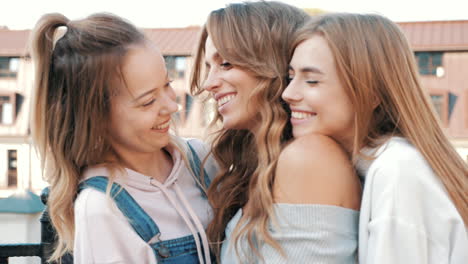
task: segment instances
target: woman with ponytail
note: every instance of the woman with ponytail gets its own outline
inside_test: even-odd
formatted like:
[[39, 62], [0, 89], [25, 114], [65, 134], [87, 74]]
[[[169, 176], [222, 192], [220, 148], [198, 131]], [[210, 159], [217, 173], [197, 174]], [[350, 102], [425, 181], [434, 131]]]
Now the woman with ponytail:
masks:
[[33, 109], [32, 132], [44, 165], [46, 178], [50, 185], [50, 193], [48, 203], [51, 220], [58, 234], [56, 247], [50, 261], [58, 260], [64, 253], [73, 252], [75, 263], [211, 263], [211, 258], [208, 243], [204, 230], [210, 219], [211, 211], [200, 183], [209, 180], [208, 175], [214, 172], [214, 164], [208, 161], [205, 171], [200, 172], [200, 160], [204, 159], [208, 151], [200, 141], [178, 138], [169, 132], [172, 114], [178, 109], [163, 58], [158, 48], [130, 23], [117, 16], [99, 13], [80, 20], [71, 21], [59, 13], [42, 16], [33, 32], [32, 53], [36, 71]]
[[[289, 77], [291, 81], [281, 97], [289, 104], [292, 112], [293, 136], [299, 140], [306, 141], [311, 134], [320, 134], [332, 138], [343, 146], [355, 164], [359, 174], [365, 183], [361, 205], [359, 224], [359, 264], [388, 264], [401, 263], [424, 264], [457, 264], [468, 263], [468, 239], [466, 227], [468, 223], [468, 166], [456, 152], [444, 133], [428, 96], [420, 84], [413, 52], [403, 34], [396, 24], [384, 17], [377, 15], [337, 13], [316, 17], [296, 33], [293, 46], [295, 50], [290, 64]], [[321, 160], [327, 163], [328, 157], [322, 156]]]

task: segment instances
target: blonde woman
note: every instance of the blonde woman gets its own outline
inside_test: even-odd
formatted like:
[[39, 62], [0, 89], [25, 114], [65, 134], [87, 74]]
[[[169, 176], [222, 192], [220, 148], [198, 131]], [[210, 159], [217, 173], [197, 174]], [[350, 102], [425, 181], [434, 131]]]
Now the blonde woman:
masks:
[[[208, 227], [208, 235], [214, 245], [213, 249], [223, 263], [354, 263], [357, 252], [357, 226], [360, 195], [360, 182], [340, 145], [325, 137], [316, 137], [314, 143], [308, 143], [310, 150], [296, 154], [294, 143], [286, 154], [281, 150], [291, 137], [287, 111], [280, 97], [286, 83], [286, 75], [292, 34], [309, 18], [303, 11], [283, 3], [262, 1], [231, 4], [210, 14], [204, 27], [196, 56], [192, 87], [194, 93], [208, 92], [217, 102], [217, 119], [222, 125], [212, 147], [212, 151], [221, 168], [219, 173], [210, 186], [208, 193], [209, 200], [214, 209], [214, 219]], [[295, 165], [305, 158], [310, 158], [307, 162], [310, 166], [307, 170], [297, 170]], [[330, 163], [324, 163], [318, 158], [322, 155], [328, 156]], [[281, 152], [284, 161], [275, 168]]]
[[[172, 114], [177, 110], [174, 92], [170, 84], [162, 55], [158, 48], [130, 23], [117, 16], [99, 13], [80, 20], [71, 21], [59, 14], [48, 14], [40, 19], [33, 33], [33, 57], [36, 67], [36, 78], [33, 129], [35, 142], [46, 165], [46, 175], [51, 188], [48, 203], [51, 220], [58, 233], [58, 244], [50, 260], [58, 260], [66, 251], [74, 254], [74, 263], [211, 263], [208, 242], [204, 230], [211, 218], [211, 209], [198, 184], [201, 176], [198, 168], [208, 149], [198, 140], [187, 141], [172, 135], [169, 131]], [[207, 164], [204, 176], [213, 173], [213, 167]], [[60, 27], [62, 36], [54, 42], [54, 37]], [[192, 177], [193, 172], [199, 179]]]
[[468, 167], [454, 150], [440, 126], [427, 95], [420, 85], [413, 54], [404, 36], [397, 26], [388, 19], [378, 15], [346, 14], [327, 14], [314, 19], [297, 33], [289, 73], [291, 81], [282, 96], [290, 106], [292, 113], [293, 135], [299, 140], [311, 134], [321, 134], [332, 138], [341, 144], [355, 161], [359, 173], [365, 182], [361, 206], [359, 234], [359, 262], [366, 264], [404, 263], [463, 264], [468, 260], [468, 242], [466, 226], [468, 219]]

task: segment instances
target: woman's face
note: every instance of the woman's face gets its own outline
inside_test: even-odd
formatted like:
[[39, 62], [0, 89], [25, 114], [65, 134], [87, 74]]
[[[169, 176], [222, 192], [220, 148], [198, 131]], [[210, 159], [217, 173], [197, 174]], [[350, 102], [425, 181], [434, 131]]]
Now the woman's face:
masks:
[[258, 84], [258, 79], [254, 77], [252, 73], [234, 66], [227, 61], [219, 54], [210, 37], [208, 37], [205, 46], [205, 60], [208, 72], [207, 78], [204, 83], [204, 88], [212, 94], [218, 105], [218, 111], [222, 117], [224, 129], [242, 129], [253, 130], [256, 125], [256, 116], [258, 112], [253, 106], [249, 104], [251, 92]]
[[171, 86], [168, 78], [164, 60], [159, 51], [154, 45], [148, 43], [131, 47], [124, 59], [122, 70], [123, 80], [119, 80], [118, 85], [118, 93], [111, 100], [110, 122], [109, 131], [112, 146], [117, 152], [134, 153], [148, 153], [156, 151], [168, 145], [170, 139], [169, 130], [171, 116], [177, 109], [177, 105], [175, 101], [175, 94]]
[[290, 64], [289, 73], [290, 82], [281, 97], [288, 103], [292, 111], [291, 122], [293, 126], [293, 133], [294, 137], [299, 137], [311, 133], [316, 133], [329, 136], [340, 142], [343, 146], [348, 147], [352, 144], [355, 111], [351, 102], [345, 91], [345, 89], [339, 80], [333, 55], [325, 39], [319, 35], [315, 35], [299, 44], [295, 50]]

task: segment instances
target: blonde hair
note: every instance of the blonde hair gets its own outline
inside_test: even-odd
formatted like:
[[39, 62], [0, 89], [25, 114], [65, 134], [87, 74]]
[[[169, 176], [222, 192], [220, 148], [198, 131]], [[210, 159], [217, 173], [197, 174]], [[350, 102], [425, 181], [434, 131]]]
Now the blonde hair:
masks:
[[[42, 161], [50, 187], [48, 202], [50, 218], [58, 234], [58, 242], [50, 260], [59, 260], [64, 253], [72, 251], [74, 236], [74, 203], [81, 174], [86, 167], [106, 162], [104, 157], [113, 151], [107, 139], [107, 126], [109, 118], [111, 96], [117, 92], [113, 87], [111, 80], [121, 76], [120, 70], [124, 56], [131, 45], [144, 43], [145, 37], [140, 31], [128, 22], [114, 15], [101, 13], [92, 15], [82, 20], [71, 21], [62, 14], [45, 14], [38, 22], [32, 34], [31, 48], [36, 72], [32, 109], [33, 115], [31, 124], [33, 137]], [[66, 32], [54, 43], [55, 36], [60, 27], [66, 27]]]
[[456, 152], [444, 133], [428, 96], [420, 84], [419, 77], [413, 53], [405, 37], [396, 24], [383, 16], [371, 14], [352, 14], [336, 13], [322, 15], [314, 18], [296, 34], [293, 47], [315, 35], [322, 36], [327, 42], [334, 56], [338, 75], [356, 111], [352, 154], [354, 161], [358, 157], [361, 149], [366, 146], [375, 147], [382, 143], [382, 138], [396, 135], [404, 137], [409, 141], [419, 150], [443, 183], [465, 223], [468, 223], [468, 184], [467, 180], [468, 166]]
[[[243, 208], [243, 214], [239, 224], [242, 228], [236, 228], [233, 235], [236, 241], [242, 236], [247, 237], [250, 246], [257, 253], [253, 240], [263, 240], [279, 249], [278, 245], [273, 239], [267, 230], [269, 217], [273, 214], [272, 208], [273, 202], [272, 188], [276, 164], [283, 143], [291, 138], [291, 130], [285, 105], [280, 98], [286, 84], [285, 77], [289, 60], [288, 56], [292, 35], [307, 19], [308, 15], [299, 9], [283, 3], [262, 1], [231, 4], [224, 8], [211, 12], [203, 29], [195, 58], [195, 63], [191, 79], [191, 89], [193, 94], [203, 93], [205, 44], [208, 34], [221, 56], [235, 66], [252, 73], [259, 81], [258, 86], [252, 88], [249, 105], [253, 105], [258, 110], [257, 117], [260, 126], [254, 135], [250, 130], [219, 130], [212, 146], [212, 152], [220, 166], [220, 171], [209, 188], [208, 193], [209, 200], [214, 210], [214, 218], [207, 230], [208, 236], [214, 244], [213, 250], [219, 256], [220, 244], [225, 236], [224, 232], [228, 222], [240, 208]], [[219, 112], [213, 123], [221, 119]]]

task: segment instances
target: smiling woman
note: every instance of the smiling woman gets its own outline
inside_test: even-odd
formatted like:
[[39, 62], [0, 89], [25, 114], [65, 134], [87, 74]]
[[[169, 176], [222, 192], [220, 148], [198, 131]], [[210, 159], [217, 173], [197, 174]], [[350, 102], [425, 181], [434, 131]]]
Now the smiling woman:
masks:
[[321, 36], [314, 36], [297, 46], [292, 57], [289, 68], [289, 75], [290, 83], [287, 90], [284, 91], [282, 96], [289, 104], [291, 111], [291, 122], [293, 126], [293, 134], [295, 138], [314, 133], [330, 136], [339, 142], [344, 146], [349, 146], [352, 144], [354, 127], [354, 109], [350, 100], [342, 86], [336, 68], [332, 53], [326, 44], [326, 42]]
[[[109, 135], [114, 150], [126, 163], [127, 167], [133, 169], [146, 163], [150, 163], [153, 158], [165, 160], [165, 154], [159, 157], [143, 156], [139, 153], [155, 153], [154, 150], [160, 150], [170, 143], [169, 127], [172, 113], [177, 112], [177, 105], [175, 101], [175, 94], [170, 84], [164, 65], [164, 61], [158, 49], [150, 41], [129, 50], [123, 61], [122, 70], [123, 78], [116, 81], [118, 93], [112, 97], [110, 106]], [[170, 170], [163, 173], [158, 173], [158, 168], [147, 168], [150, 170], [142, 172], [146, 175], [154, 175], [159, 181], [164, 182]]]
[[[280, 96], [287, 83], [286, 77], [292, 36], [309, 17], [301, 10], [280, 2], [255, 1], [238, 4], [232, 4], [211, 13], [203, 29], [195, 60], [195, 66], [192, 78], [192, 89], [194, 93], [208, 92], [217, 102], [217, 120], [222, 122], [223, 128], [217, 135], [212, 150], [222, 168], [209, 189], [208, 196], [216, 213], [207, 232], [222, 263], [354, 263], [357, 252], [357, 224], [360, 193], [360, 184], [344, 151], [336, 142], [325, 136], [296, 141], [288, 145], [291, 134], [286, 107]], [[320, 162], [321, 155], [329, 158], [328, 162]], [[310, 151], [299, 151], [302, 146]]]
[[210, 92], [214, 98], [218, 103], [218, 112], [222, 117], [224, 129], [253, 129], [260, 120], [255, 118], [257, 109], [249, 101], [251, 95], [252, 89], [260, 84], [260, 80], [256, 78], [253, 72], [247, 71], [238, 67], [233, 67], [233, 65], [222, 58], [219, 53], [210, 37], [208, 37], [205, 46], [205, 64], [207, 68], [208, 74], [207, 78], [204, 82], [203, 86], [205, 90]]
[[[313, 148], [306, 143], [311, 135], [328, 136], [341, 144], [346, 151], [347, 158], [352, 160], [364, 184], [359, 223], [359, 263], [428, 263], [435, 264], [443, 263], [458, 264], [465, 263], [468, 258], [468, 237], [466, 228], [468, 221], [468, 166], [455, 151], [437, 120], [425, 90], [420, 85], [414, 55], [406, 39], [397, 25], [388, 19], [379, 15], [369, 14], [331, 13], [315, 17], [294, 36], [294, 54], [290, 64], [290, 82], [282, 96], [292, 109], [293, 134], [297, 140], [304, 143], [296, 149], [303, 152]], [[337, 167], [350, 165], [345, 162], [330, 163], [330, 156], [325, 154], [317, 158], [318, 162]], [[303, 163], [304, 168], [311, 166]]]
[[[74, 263], [211, 263], [211, 257], [205, 229], [211, 216], [211, 210], [199, 181], [210, 182], [208, 176], [215, 172], [214, 164], [210, 159], [201, 174], [200, 166], [208, 151], [200, 141], [178, 138], [170, 133], [171, 115], [178, 109], [161, 52], [133, 25], [121, 18], [110, 14], [98, 13], [81, 20], [71, 21], [59, 14], [48, 14], [40, 19], [33, 33], [33, 59], [36, 65], [35, 104], [33, 124], [33, 135], [43, 160], [50, 185], [50, 193], [48, 203], [51, 219], [58, 233], [58, 243], [51, 260], [58, 260], [65, 252], [74, 252]], [[53, 37], [59, 27], [66, 27], [66, 33], [55, 42]]]

